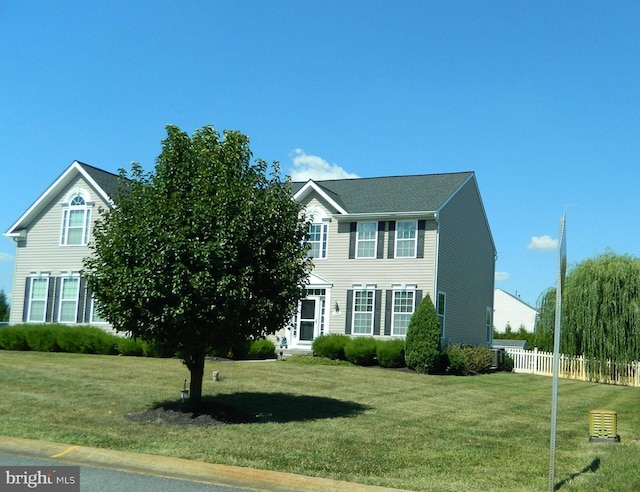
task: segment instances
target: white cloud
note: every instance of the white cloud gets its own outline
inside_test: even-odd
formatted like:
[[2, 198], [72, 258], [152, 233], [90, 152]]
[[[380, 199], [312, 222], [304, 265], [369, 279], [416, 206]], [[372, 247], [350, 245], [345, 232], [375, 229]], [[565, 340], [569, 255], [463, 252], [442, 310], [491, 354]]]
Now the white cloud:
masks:
[[533, 236], [530, 242], [527, 246], [527, 249], [531, 250], [535, 250], [544, 251], [553, 250], [558, 248], [558, 239], [553, 239], [547, 235], [541, 236]]
[[358, 178], [356, 174], [346, 172], [343, 168], [335, 164], [330, 164], [325, 160], [318, 156], [306, 154], [304, 150], [300, 149], [296, 149], [289, 154], [293, 165], [290, 174], [292, 181], [307, 181], [308, 179], [321, 180], [352, 178]]
[[8, 253], [0, 252], [0, 263], [5, 262], [10, 262], [14, 260], [14, 257]]
[[510, 274], [507, 272], [495, 272], [495, 281], [505, 281], [509, 279], [510, 278]]

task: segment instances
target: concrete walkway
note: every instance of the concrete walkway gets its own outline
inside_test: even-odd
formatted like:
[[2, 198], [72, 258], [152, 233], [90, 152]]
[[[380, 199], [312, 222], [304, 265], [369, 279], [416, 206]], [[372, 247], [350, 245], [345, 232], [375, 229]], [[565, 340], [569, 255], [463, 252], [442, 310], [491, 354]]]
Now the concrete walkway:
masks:
[[268, 492], [397, 492], [401, 489], [395, 489], [285, 473], [214, 464], [162, 456], [141, 454], [81, 446], [0, 436], [0, 453], [4, 453], [32, 458], [51, 459], [70, 465], [89, 466], [198, 482]]

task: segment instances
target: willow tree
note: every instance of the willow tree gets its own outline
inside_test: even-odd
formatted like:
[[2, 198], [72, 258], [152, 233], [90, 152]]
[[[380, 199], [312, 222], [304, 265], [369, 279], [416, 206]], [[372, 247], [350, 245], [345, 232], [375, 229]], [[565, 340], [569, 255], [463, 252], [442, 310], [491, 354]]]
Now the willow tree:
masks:
[[130, 173], [120, 170], [122, 189], [111, 209], [105, 212], [94, 231], [93, 254], [85, 260], [83, 273], [98, 304], [98, 309], [114, 328], [175, 351], [183, 360], [191, 373], [190, 396], [193, 405], [201, 401], [205, 356], [212, 349], [272, 333], [288, 322], [304, 292], [304, 284], [311, 266], [306, 254], [307, 225], [301, 217], [299, 203], [293, 200], [288, 179], [281, 180], [276, 162], [269, 174], [267, 162], [259, 160], [252, 164], [248, 138], [239, 132], [227, 131], [222, 136], [211, 127], [200, 128], [191, 137], [174, 126], [169, 126], [154, 173], [143, 173], [140, 165], [134, 163]]
[[[574, 267], [567, 275], [563, 297], [563, 311], [561, 352], [570, 355], [583, 355], [588, 358], [599, 360], [611, 360], [617, 362], [626, 362], [640, 359], [640, 259], [629, 255], [620, 255], [608, 251], [596, 257], [585, 260]], [[555, 301], [551, 302], [552, 293], [555, 297], [555, 289], [550, 289], [542, 298], [539, 321], [536, 327], [536, 335], [545, 340], [545, 334], [553, 333]]]

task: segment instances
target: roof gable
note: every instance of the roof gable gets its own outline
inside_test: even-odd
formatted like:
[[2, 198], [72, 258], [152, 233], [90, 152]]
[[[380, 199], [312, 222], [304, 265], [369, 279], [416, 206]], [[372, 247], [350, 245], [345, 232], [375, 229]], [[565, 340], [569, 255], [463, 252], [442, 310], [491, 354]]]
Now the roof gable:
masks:
[[313, 190], [317, 192], [341, 213], [348, 214], [383, 213], [437, 212], [465, 183], [475, 175], [471, 172], [457, 173], [361, 178], [299, 182], [292, 182], [292, 190], [295, 198], [299, 200]]
[[113, 203], [112, 197], [117, 193], [119, 180], [118, 176], [77, 161], [73, 162], [49, 187], [6, 232], [4, 236], [13, 237], [20, 236], [20, 231], [25, 228], [31, 221], [35, 217], [48, 205], [51, 200], [61, 192], [79, 175], [80, 175], [90, 184], [104, 201], [108, 203]]

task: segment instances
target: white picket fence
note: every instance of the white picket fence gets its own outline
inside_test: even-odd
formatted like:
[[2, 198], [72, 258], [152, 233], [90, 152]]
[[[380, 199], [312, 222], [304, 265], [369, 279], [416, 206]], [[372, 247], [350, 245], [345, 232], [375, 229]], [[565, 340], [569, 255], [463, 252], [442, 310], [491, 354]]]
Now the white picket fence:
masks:
[[[586, 359], [582, 356], [570, 356], [560, 355], [560, 362], [558, 370], [559, 377], [568, 379], [572, 379], [610, 384], [640, 387], [640, 365], [638, 361], [626, 364], [616, 364], [609, 361], [601, 361], [590, 359]], [[553, 376], [553, 353], [540, 351], [536, 348], [529, 350], [506, 348], [504, 352], [511, 356], [514, 362], [514, 373], [528, 373], [549, 376]]]

